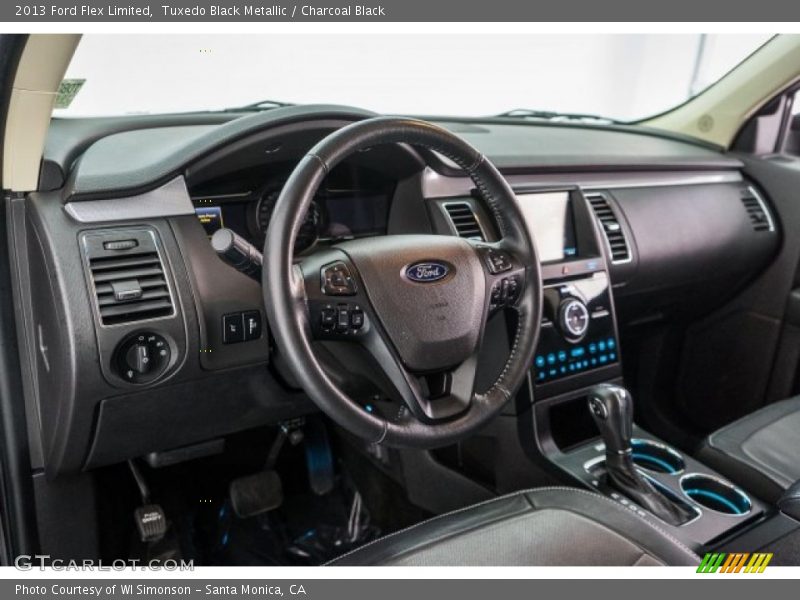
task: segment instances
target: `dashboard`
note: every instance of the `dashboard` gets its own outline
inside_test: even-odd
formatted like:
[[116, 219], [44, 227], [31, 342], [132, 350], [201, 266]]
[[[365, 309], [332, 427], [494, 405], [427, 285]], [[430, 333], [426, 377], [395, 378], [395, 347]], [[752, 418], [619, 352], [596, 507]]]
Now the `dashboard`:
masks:
[[[219, 260], [208, 237], [225, 226], [260, 248], [282, 187], [300, 158], [324, 136], [373, 113], [348, 107], [308, 106], [282, 108], [251, 115], [190, 115], [54, 120], [43, 165], [40, 191], [12, 201], [13, 245], [18, 284], [15, 290], [26, 374], [26, 406], [40, 426], [32, 440], [32, 462], [50, 474], [74, 473], [164, 449], [178, 448], [222, 437], [230, 433], [311, 413], [316, 409], [281, 365], [286, 359], [271, 339], [260, 285]], [[500, 168], [514, 190], [538, 246], [548, 306], [537, 363], [531, 366], [537, 400], [622, 374], [621, 330], [671, 314], [702, 315], [710, 313], [766, 267], [780, 245], [780, 224], [764, 192], [744, 175], [740, 160], [693, 141], [631, 127], [452, 119], [438, 121], [477, 147]], [[407, 233], [436, 233], [495, 241], [500, 235], [490, 209], [469, 179], [444, 157], [423, 149], [398, 144], [356, 153], [328, 175], [307, 214], [294, 252], [301, 254], [345, 239]], [[357, 371], [346, 347], [325, 351], [333, 379], [357, 387], [370, 378], [369, 368]], [[488, 372], [502, 367], [505, 315], [500, 311], [482, 359]], [[141, 378], [127, 367], [144, 352], [158, 359], [158, 371]]]

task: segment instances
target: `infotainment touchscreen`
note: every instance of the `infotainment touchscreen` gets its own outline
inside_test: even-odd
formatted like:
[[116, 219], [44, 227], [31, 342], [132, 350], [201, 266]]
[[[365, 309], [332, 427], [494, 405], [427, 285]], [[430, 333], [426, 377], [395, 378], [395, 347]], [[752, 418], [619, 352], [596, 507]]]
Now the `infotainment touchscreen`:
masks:
[[558, 192], [518, 194], [517, 199], [529, 229], [534, 239], [541, 262], [554, 262], [571, 259], [578, 256], [573, 210], [569, 192]]

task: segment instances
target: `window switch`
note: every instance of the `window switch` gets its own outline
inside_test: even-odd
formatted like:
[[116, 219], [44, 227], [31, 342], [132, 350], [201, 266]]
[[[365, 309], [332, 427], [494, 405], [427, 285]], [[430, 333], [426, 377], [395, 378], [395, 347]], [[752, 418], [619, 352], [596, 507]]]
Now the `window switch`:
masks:
[[223, 316], [223, 344], [229, 344], [236, 343], [244, 341], [244, 321], [242, 312], [237, 314], [231, 314]]

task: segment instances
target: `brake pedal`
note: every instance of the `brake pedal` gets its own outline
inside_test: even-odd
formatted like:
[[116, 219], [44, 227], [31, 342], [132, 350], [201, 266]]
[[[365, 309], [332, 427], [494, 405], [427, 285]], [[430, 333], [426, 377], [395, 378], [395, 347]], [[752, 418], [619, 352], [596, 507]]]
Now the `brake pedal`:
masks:
[[240, 518], [249, 518], [275, 509], [281, 506], [283, 499], [283, 489], [280, 477], [274, 469], [280, 452], [287, 440], [293, 447], [304, 440], [302, 429], [306, 419], [300, 418], [282, 422], [269, 450], [264, 468], [259, 472], [233, 480], [229, 487], [229, 495], [233, 511]]
[[266, 470], [247, 476], [238, 478], [232, 481], [229, 487], [229, 494], [232, 508], [237, 516], [241, 518], [249, 518], [275, 509], [281, 506], [283, 499], [282, 481], [275, 470]]

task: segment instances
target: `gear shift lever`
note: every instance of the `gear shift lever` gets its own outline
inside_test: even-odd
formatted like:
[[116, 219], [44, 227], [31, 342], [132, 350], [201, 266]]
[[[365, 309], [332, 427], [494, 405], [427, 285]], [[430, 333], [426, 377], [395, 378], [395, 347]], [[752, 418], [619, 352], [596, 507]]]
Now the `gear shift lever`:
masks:
[[633, 417], [633, 402], [628, 392], [624, 387], [608, 384], [603, 384], [594, 387], [589, 394], [589, 408], [599, 429], [605, 444], [607, 455], [626, 455], [632, 452], [631, 444]]
[[607, 482], [638, 504], [666, 522], [676, 526], [688, 521], [695, 516], [686, 509], [674, 503], [661, 493], [637, 469], [633, 461], [631, 443], [633, 424], [633, 404], [631, 396], [625, 388], [610, 384], [600, 384], [591, 389], [588, 395], [589, 409], [599, 429], [605, 445]]

